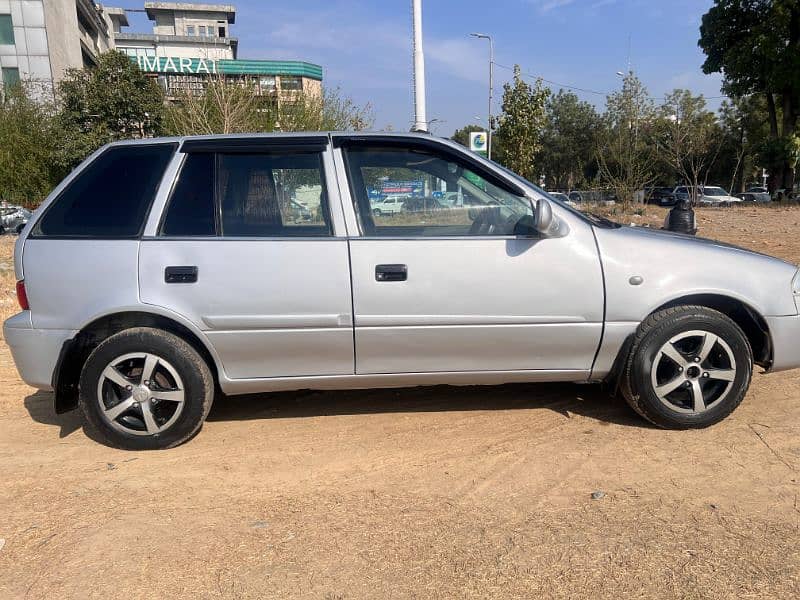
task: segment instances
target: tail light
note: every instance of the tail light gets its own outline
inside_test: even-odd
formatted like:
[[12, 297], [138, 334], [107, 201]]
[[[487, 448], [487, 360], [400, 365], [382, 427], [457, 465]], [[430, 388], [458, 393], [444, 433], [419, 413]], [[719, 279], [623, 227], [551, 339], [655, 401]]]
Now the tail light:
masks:
[[24, 279], [16, 282], [16, 289], [17, 299], [20, 306], [22, 310], [28, 310], [30, 309], [25, 286]]

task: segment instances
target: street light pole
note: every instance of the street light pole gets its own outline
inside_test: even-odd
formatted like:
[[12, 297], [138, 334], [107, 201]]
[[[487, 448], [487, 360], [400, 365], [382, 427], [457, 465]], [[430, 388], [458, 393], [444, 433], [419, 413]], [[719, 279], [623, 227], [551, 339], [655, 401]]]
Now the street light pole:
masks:
[[487, 129], [487, 156], [491, 161], [492, 153], [492, 119], [493, 97], [493, 82], [494, 60], [493, 39], [490, 35], [478, 33], [471, 33], [470, 35], [475, 38], [488, 40], [489, 44], [489, 95]]

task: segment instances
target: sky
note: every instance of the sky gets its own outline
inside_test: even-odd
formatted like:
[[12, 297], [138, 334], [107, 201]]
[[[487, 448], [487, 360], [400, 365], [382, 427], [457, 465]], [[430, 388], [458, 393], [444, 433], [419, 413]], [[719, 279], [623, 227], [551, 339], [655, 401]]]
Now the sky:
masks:
[[[566, 85], [584, 89], [573, 91], [602, 110], [606, 94], [622, 85], [617, 71], [627, 71], [630, 46], [630, 64], [656, 101], [678, 86], [706, 96], [711, 109], [719, 106], [721, 76], [702, 74], [703, 55], [697, 45], [701, 18], [714, 1], [708, 0], [423, 0], [423, 26], [427, 89], [427, 109], [432, 133], [448, 136], [463, 125], [485, 123], [488, 99], [488, 42], [469, 37], [471, 31], [493, 35], [495, 48], [495, 115], [499, 112], [503, 84], [512, 78], [512, 65], [519, 64], [523, 72], [544, 78], [554, 92]], [[375, 129], [409, 130], [413, 122], [411, 24], [411, 1], [405, 0], [237, 0], [237, 21], [230, 33], [239, 38], [239, 58], [309, 61], [324, 66], [324, 86], [336, 88], [360, 105], [370, 104], [375, 118]], [[131, 14], [131, 31], [150, 31], [153, 25], [142, 14]], [[107, 4], [140, 9], [144, 1], [112, 0]]]

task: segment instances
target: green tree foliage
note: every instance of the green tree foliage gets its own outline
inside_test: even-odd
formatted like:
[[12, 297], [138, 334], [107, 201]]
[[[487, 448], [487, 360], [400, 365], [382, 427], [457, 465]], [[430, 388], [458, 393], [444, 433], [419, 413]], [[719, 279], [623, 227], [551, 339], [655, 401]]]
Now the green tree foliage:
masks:
[[769, 139], [762, 148], [762, 154], [771, 172], [770, 185], [772, 189], [792, 187], [797, 156], [797, 126], [800, 113], [800, 3], [796, 0], [715, 0], [713, 7], [702, 17], [699, 45], [707, 56], [702, 68], [705, 73], [723, 73], [725, 91], [733, 97], [740, 98], [749, 94], [761, 94], [765, 98], [769, 125]]
[[709, 180], [722, 184], [726, 184], [733, 193], [744, 191], [746, 184], [761, 181], [761, 167], [766, 163], [761, 155], [769, 136], [766, 103], [764, 95], [751, 95], [722, 102], [719, 112], [719, 122], [722, 132], [722, 137], [719, 158], [711, 168]]
[[60, 105], [59, 119], [63, 130], [69, 133], [57, 161], [66, 168], [73, 168], [90, 153], [106, 143], [121, 139], [151, 137], [161, 134], [164, 111], [164, 94], [154, 79], [147, 76], [124, 53], [113, 51], [100, 55], [96, 68], [69, 69], [57, 88], [57, 98]]
[[60, 150], [64, 136], [59, 127], [57, 111], [53, 103], [42, 98], [35, 99], [28, 86], [22, 84], [5, 91], [0, 100], [0, 199], [33, 208], [37, 206], [66, 173], [53, 158]]
[[622, 89], [607, 96], [606, 111], [603, 117], [603, 127], [598, 142], [599, 175], [602, 182], [613, 190], [625, 209], [633, 201], [637, 192], [654, 180], [655, 176], [653, 165], [656, 160], [656, 155], [653, 137], [656, 120], [656, 111], [646, 89], [638, 78], [631, 72], [624, 78]]
[[547, 102], [546, 123], [542, 136], [541, 149], [536, 159], [537, 168], [545, 174], [547, 187], [553, 189], [573, 189], [594, 178], [597, 171], [596, 151], [597, 139], [601, 126], [601, 120], [593, 105], [587, 102], [580, 101], [574, 93], [561, 90], [557, 94], [550, 97]]
[[503, 151], [496, 156], [502, 164], [531, 181], [535, 181], [539, 174], [534, 164], [534, 159], [541, 149], [541, 139], [546, 120], [546, 103], [550, 90], [543, 87], [541, 79], [532, 86], [523, 79], [519, 66], [515, 64], [513, 83], [505, 83], [502, 104], [502, 113], [499, 119], [499, 126], [495, 137]]
[[659, 158], [667, 164], [683, 182], [692, 187], [694, 195], [698, 186], [706, 183], [709, 170], [718, 157], [723, 137], [721, 129], [713, 112], [707, 110], [704, 96], [694, 96], [689, 90], [677, 89], [668, 94], [659, 110], [659, 119], [655, 130]]

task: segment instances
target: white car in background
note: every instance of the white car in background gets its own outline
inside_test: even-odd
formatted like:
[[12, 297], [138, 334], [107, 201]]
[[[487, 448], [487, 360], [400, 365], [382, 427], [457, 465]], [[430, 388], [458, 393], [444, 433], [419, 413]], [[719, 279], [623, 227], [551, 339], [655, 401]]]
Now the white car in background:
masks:
[[404, 204], [408, 198], [407, 196], [391, 195], [380, 201], [372, 204], [372, 211], [374, 216], [393, 215], [401, 212]]
[[[720, 206], [742, 204], [742, 199], [731, 195], [723, 188], [715, 186], [702, 186], [697, 190], [696, 199], [697, 204], [703, 206]], [[687, 186], [680, 186], [675, 188], [674, 195], [677, 200], [691, 199], [691, 187]]]

